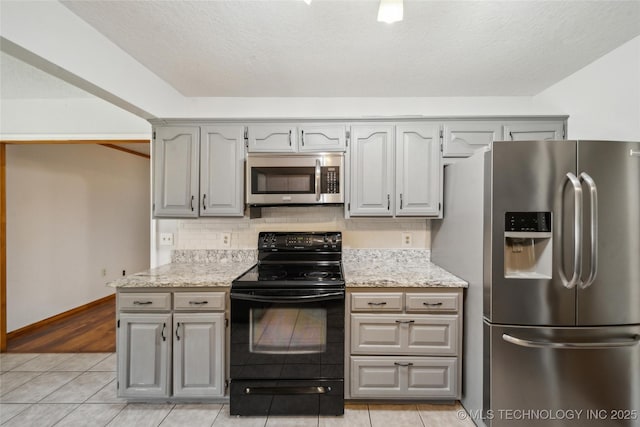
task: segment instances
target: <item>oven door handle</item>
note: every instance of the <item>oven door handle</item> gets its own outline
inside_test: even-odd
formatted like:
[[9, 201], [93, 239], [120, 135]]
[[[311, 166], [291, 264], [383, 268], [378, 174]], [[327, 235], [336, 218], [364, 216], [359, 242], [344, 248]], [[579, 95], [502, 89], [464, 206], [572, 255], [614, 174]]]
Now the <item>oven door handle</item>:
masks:
[[258, 295], [235, 292], [231, 292], [230, 297], [232, 299], [260, 302], [273, 303], [288, 303], [311, 302], [332, 300], [339, 299], [343, 299], [346, 294], [342, 291], [340, 292], [333, 292], [315, 295], [287, 296], [276, 296]]

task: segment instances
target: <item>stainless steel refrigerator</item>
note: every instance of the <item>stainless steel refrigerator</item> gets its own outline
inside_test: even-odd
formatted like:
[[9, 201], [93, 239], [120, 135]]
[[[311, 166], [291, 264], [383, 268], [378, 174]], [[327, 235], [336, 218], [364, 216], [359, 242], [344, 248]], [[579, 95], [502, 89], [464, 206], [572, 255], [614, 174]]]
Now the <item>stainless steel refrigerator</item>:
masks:
[[581, 141], [540, 141], [494, 142], [492, 148], [445, 167], [444, 219], [432, 222], [432, 261], [470, 282], [465, 301], [462, 402], [477, 425], [501, 426], [640, 426], [640, 142]]

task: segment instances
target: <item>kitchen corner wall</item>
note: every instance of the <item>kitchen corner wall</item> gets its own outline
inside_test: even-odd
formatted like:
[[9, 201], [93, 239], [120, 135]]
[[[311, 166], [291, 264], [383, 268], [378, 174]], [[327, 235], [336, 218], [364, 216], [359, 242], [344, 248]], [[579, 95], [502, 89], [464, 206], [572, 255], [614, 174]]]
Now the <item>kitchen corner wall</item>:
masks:
[[[156, 232], [169, 232], [174, 234], [174, 247], [157, 246], [156, 266], [170, 262], [170, 249], [223, 249], [222, 240], [222, 233], [231, 233], [230, 249], [256, 249], [259, 231], [343, 231], [343, 247], [348, 248], [430, 248], [430, 233], [429, 220], [422, 218], [344, 218], [344, 209], [340, 206], [321, 206], [319, 207], [275, 207], [262, 209], [262, 218], [251, 219], [247, 216], [240, 218], [203, 218], [192, 220], [156, 220]], [[403, 246], [403, 233], [411, 233], [411, 245]]]

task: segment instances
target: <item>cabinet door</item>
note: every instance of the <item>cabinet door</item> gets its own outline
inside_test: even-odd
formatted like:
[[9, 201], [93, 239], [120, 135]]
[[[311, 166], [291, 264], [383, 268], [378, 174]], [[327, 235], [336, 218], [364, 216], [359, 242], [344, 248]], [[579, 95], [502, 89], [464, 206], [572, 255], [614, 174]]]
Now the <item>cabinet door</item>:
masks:
[[244, 154], [244, 126], [207, 126], [201, 128], [200, 159], [200, 216], [243, 216], [244, 210], [243, 190]]
[[502, 127], [501, 122], [489, 121], [453, 121], [444, 123], [443, 136], [443, 157], [470, 157], [477, 149], [490, 146], [493, 141], [498, 140], [502, 140]]
[[248, 126], [248, 152], [296, 152], [298, 148], [296, 127], [294, 125], [282, 124], [257, 124]]
[[396, 216], [437, 216], [439, 212], [439, 206], [441, 190], [441, 167], [439, 125], [435, 124], [408, 124], [396, 126], [396, 205]]
[[121, 313], [119, 317], [118, 339], [118, 380], [119, 384], [118, 397], [154, 398], [169, 397], [170, 393], [169, 386], [171, 343], [171, 314], [131, 313]]
[[357, 356], [351, 358], [351, 385], [350, 389], [352, 397], [396, 399], [417, 398], [444, 399], [458, 398], [458, 362], [456, 358], [450, 357], [404, 357], [382, 356]]
[[362, 314], [351, 314], [351, 354], [407, 354], [430, 355], [448, 355], [455, 356], [458, 352], [458, 324], [459, 320], [457, 315], [420, 315]]
[[393, 182], [394, 174], [393, 147], [394, 129], [393, 125], [379, 126], [358, 125], [351, 128], [351, 168], [350, 215], [355, 216], [392, 216], [394, 211]]
[[224, 362], [223, 358], [225, 337], [224, 332], [224, 313], [174, 313], [174, 320], [173, 385], [174, 397], [220, 397], [224, 395]]
[[299, 152], [321, 152], [342, 151], [346, 150], [346, 125], [316, 124], [303, 124], [299, 126]]
[[529, 122], [510, 122], [504, 125], [504, 140], [510, 140], [514, 141], [523, 140], [561, 140], [565, 138], [564, 133], [564, 125], [562, 121], [548, 122], [540, 122], [533, 121]]
[[155, 137], [153, 141], [153, 166], [154, 170], [153, 177], [154, 206], [153, 213], [154, 217], [198, 217], [198, 211], [199, 179], [198, 168], [199, 146], [199, 129], [195, 127], [160, 127], [155, 130]]

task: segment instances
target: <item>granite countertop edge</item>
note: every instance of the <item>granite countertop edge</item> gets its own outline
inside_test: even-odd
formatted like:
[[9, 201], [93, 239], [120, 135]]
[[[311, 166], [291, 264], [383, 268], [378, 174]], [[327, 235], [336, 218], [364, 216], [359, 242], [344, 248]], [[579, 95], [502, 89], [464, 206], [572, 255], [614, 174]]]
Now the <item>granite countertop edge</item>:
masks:
[[[344, 275], [347, 288], [468, 288], [468, 283], [429, 261], [428, 252], [413, 251], [415, 253], [397, 251], [387, 252], [391, 254], [401, 254], [396, 257], [378, 256], [386, 254], [381, 250], [362, 250], [353, 252], [343, 258]], [[121, 278], [106, 285], [115, 289], [147, 288], [229, 288], [233, 280], [255, 264], [255, 258], [245, 252], [240, 259], [234, 255], [219, 259], [208, 259], [200, 253], [199, 258], [180, 258], [171, 263]], [[216, 257], [225, 256], [216, 253]]]

